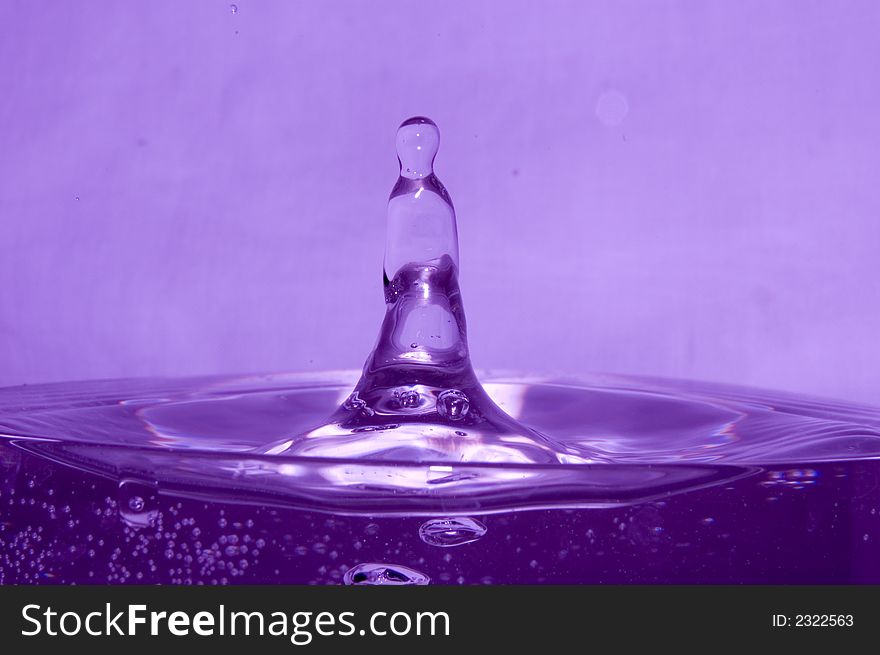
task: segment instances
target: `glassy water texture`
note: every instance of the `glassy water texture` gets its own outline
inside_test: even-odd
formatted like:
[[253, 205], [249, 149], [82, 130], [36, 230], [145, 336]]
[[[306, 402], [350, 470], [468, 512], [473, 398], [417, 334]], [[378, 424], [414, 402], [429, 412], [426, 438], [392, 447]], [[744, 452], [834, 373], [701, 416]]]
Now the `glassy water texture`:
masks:
[[[0, 572], [2, 583], [343, 583], [348, 571], [351, 584], [403, 584], [403, 578], [435, 584], [653, 582], [879, 582], [880, 522], [880, 412], [870, 408], [718, 386], [605, 376], [578, 384], [488, 376], [487, 393], [502, 409], [594, 462], [570, 464], [488, 463], [342, 459], [262, 454], [263, 447], [324, 419], [350, 391], [356, 372], [311, 379], [295, 376], [104, 382], [10, 388], [0, 392]], [[358, 576], [361, 565], [374, 565], [393, 572]]]
[[185, 584], [274, 583], [378, 585], [531, 583], [783, 583], [880, 582], [880, 410], [863, 406], [717, 385], [619, 376], [586, 376], [576, 381], [512, 375], [477, 376], [471, 365], [461, 296], [456, 218], [451, 199], [432, 169], [440, 134], [431, 120], [419, 116], [403, 123], [396, 136], [401, 173], [389, 200], [383, 283], [387, 315], [362, 372], [163, 380], [122, 380], [17, 387], [0, 390], [0, 583], [152, 583]]

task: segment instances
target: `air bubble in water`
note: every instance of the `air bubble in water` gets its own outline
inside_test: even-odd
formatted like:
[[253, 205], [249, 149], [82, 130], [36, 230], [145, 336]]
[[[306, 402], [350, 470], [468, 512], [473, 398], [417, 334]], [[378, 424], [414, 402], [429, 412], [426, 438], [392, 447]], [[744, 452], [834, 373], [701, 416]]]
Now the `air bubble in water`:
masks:
[[394, 564], [370, 563], [362, 563], [350, 569], [344, 574], [343, 581], [347, 585], [393, 586], [416, 585], [429, 585], [430, 579], [427, 575], [405, 566]]
[[158, 487], [154, 484], [131, 479], [120, 481], [117, 500], [120, 516], [126, 525], [134, 529], [149, 527], [154, 524], [159, 514], [158, 505]]
[[467, 517], [432, 519], [423, 524], [419, 530], [419, 535], [422, 541], [428, 545], [442, 547], [452, 547], [474, 542], [486, 534], [487, 530], [486, 526], [477, 520]]
[[403, 390], [401, 391], [397, 391], [394, 395], [400, 407], [407, 408], [416, 408], [420, 406], [421, 402], [421, 396], [418, 391], [412, 390]]
[[458, 421], [464, 419], [468, 412], [470, 407], [469, 398], [462, 392], [455, 389], [449, 389], [440, 393], [437, 400], [437, 410], [441, 417], [445, 418], [452, 421]]

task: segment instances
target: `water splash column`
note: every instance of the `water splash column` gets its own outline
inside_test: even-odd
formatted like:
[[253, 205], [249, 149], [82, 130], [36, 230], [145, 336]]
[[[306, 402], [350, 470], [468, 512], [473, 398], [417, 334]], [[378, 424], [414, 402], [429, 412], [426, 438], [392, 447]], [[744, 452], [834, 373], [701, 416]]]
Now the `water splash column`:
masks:
[[342, 456], [428, 461], [554, 462], [568, 457], [550, 440], [505, 414], [487, 395], [472, 368], [467, 341], [465, 315], [458, 281], [459, 255], [456, 215], [450, 196], [432, 168], [441, 141], [437, 125], [426, 117], [414, 117], [403, 122], [396, 133], [396, 147], [401, 170], [388, 201], [383, 279], [386, 312], [375, 347], [366, 360], [361, 378], [352, 393], [325, 424], [269, 450], [274, 453], [338, 457]]

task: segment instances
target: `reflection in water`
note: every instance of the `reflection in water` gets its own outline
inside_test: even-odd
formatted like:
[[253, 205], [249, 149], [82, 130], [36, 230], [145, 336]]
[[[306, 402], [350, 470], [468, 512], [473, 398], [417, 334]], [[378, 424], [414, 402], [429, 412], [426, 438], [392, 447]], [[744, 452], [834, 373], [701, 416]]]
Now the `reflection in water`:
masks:
[[[362, 453], [360, 433], [353, 432], [349, 450], [341, 439], [334, 457], [294, 456], [283, 447], [290, 437], [331, 412], [354, 375], [345, 373], [314, 379], [297, 376], [201, 379], [164, 384], [150, 381], [105, 387], [99, 382], [10, 389], [1, 392], [0, 430], [19, 447], [88, 470], [123, 479], [153, 479], [180, 494], [237, 494], [280, 505], [313, 505], [337, 512], [429, 513], [440, 507], [448, 514], [532, 507], [593, 507], [642, 502], [650, 497], [700, 488], [754, 473], [760, 467], [782, 467], [779, 480], [766, 478], [763, 483], [809, 486], [813, 470], [799, 463], [866, 460], [880, 456], [880, 412], [864, 407], [824, 401], [813, 405], [781, 394], [765, 394], [709, 385], [687, 386], [634, 378], [602, 378], [601, 383], [563, 384], [536, 380], [496, 379], [485, 386], [499, 406], [573, 454], [569, 461], [537, 463], [527, 458], [516, 459], [520, 444], [496, 440], [482, 453], [480, 437], [451, 441], [447, 434], [428, 440], [417, 430], [406, 443], [407, 430], [397, 430], [395, 448]], [[510, 445], [510, 457], [495, 460], [503, 445]], [[266, 443], [275, 443], [282, 454], [267, 452]]]

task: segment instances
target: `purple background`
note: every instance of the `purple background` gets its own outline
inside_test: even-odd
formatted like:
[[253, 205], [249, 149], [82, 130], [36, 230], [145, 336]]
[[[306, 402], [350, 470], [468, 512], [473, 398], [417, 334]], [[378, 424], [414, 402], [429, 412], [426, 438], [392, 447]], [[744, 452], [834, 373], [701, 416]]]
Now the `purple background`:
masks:
[[880, 2], [571, 2], [349, 3], [240, 1], [234, 14], [228, 2], [45, 2], [1, 0], [0, 22], [0, 384], [97, 377], [359, 367], [372, 345], [382, 316], [381, 271], [385, 201], [397, 174], [393, 135], [398, 122], [414, 113], [432, 116], [444, 133], [437, 168], [457, 205], [473, 361], [477, 366], [568, 373], [596, 370], [713, 379], [876, 401], [880, 375], [880, 126]]

